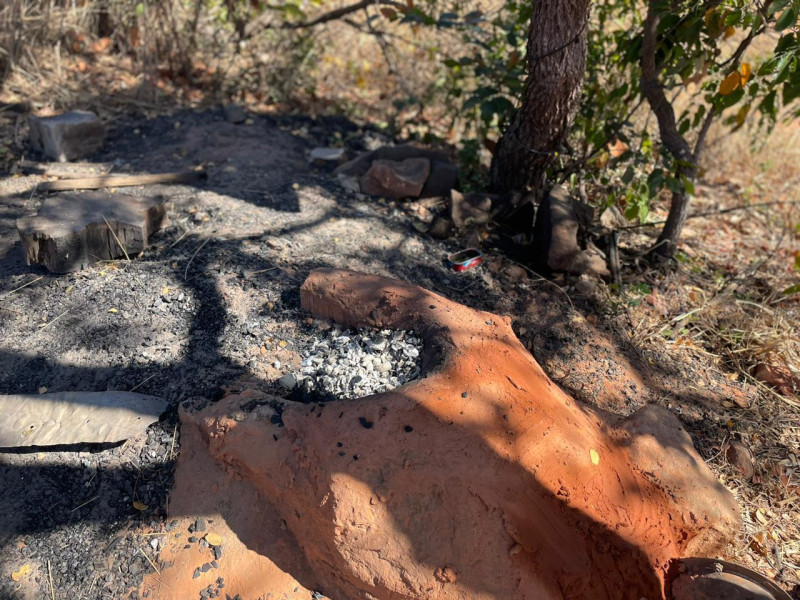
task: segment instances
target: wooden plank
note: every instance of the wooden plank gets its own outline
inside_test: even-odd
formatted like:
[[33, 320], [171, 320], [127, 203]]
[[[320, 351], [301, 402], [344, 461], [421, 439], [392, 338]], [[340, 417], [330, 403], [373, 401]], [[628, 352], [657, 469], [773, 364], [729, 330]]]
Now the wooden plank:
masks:
[[101, 175], [45, 182], [40, 183], [37, 187], [37, 191], [61, 191], [84, 190], [145, 185], [162, 184], [195, 183], [207, 179], [207, 173], [203, 171], [184, 171], [167, 173], [134, 175]]

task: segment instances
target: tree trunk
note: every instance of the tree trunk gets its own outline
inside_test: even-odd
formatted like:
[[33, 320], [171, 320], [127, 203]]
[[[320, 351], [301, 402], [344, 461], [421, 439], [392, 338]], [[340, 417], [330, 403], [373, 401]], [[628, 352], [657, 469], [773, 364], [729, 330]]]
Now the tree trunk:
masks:
[[491, 188], [498, 193], [532, 190], [537, 201], [544, 192], [546, 170], [553, 161], [562, 141], [569, 132], [580, 97], [585, 68], [586, 34], [590, 0], [537, 0], [534, 5], [527, 47], [528, 76], [522, 105], [497, 145], [491, 167]]
[[[658, 28], [660, 18], [656, 1], [651, 0], [643, 27], [643, 38], [641, 60], [642, 75], [640, 84], [642, 92], [656, 116], [662, 141], [677, 162], [676, 176], [679, 182], [680, 189], [673, 193], [666, 223], [652, 252], [667, 259], [675, 255], [677, 243], [688, 215], [690, 197], [685, 187], [683, 178], [693, 184], [697, 174], [696, 160], [701, 148], [704, 132], [698, 144], [697, 152], [693, 153], [687, 141], [678, 131], [674, 110], [658, 80], [659, 68], [656, 63]], [[711, 112], [704, 127], [705, 132], [710, 123]]]

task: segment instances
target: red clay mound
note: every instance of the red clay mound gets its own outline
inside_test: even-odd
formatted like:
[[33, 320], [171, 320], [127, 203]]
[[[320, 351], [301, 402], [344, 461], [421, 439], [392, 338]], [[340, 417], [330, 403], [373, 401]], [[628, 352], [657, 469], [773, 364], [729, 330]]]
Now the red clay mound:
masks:
[[[265, 555], [310, 590], [320, 590], [335, 600], [354, 599], [654, 599], [663, 597], [663, 576], [670, 558], [714, 553], [733, 536], [740, 520], [734, 499], [715, 479], [676, 420], [667, 410], [649, 406], [624, 420], [580, 406], [553, 383], [515, 337], [507, 318], [470, 309], [410, 284], [349, 271], [315, 271], [301, 288], [303, 306], [319, 318], [332, 318], [345, 325], [418, 330], [424, 338], [427, 377], [392, 392], [320, 406], [290, 403], [278, 418], [263, 396], [251, 393], [231, 396], [201, 412], [183, 412], [182, 436], [192, 447], [205, 448], [225, 475], [214, 495], [217, 509], [247, 546]], [[195, 451], [182, 453], [171, 510], [189, 510], [195, 500], [191, 487], [180, 482], [197, 479], [196, 466], [208, 458]], [[244, 488], [254, 490], [248, 504], [242, 502]]]

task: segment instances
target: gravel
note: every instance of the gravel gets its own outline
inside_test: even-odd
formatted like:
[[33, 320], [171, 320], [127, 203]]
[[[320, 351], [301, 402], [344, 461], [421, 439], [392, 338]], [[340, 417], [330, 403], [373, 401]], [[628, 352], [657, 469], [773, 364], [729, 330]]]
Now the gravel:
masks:
[[313, 341], [312, 345], [303, 352], [300, 368], [278, 380], [282, 386], [287, 387], [295, 380], [295, 385], [304, 398], [317, 396], [321, 400], [354, 399], [388, 391], [411, 381], [420, 375], [421, 367], [422, 340], [413, 331], [362, 329], [343, 329], [335, 326]]

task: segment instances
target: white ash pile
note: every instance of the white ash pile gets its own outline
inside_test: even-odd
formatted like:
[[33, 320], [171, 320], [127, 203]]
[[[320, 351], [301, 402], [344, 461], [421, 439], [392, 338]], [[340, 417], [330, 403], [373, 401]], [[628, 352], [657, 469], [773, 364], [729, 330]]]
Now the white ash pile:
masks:
[[305, 401], [328, 401], [338, 399], [354, 399], [394, 389], [418, 377], [420, 372], [422, 341], [413, 331], [364, 329], [354, 330], [344, 330], [334, 327], [304, 352], [300, 369], [281, 379], [281, 384], [292, 389]]

